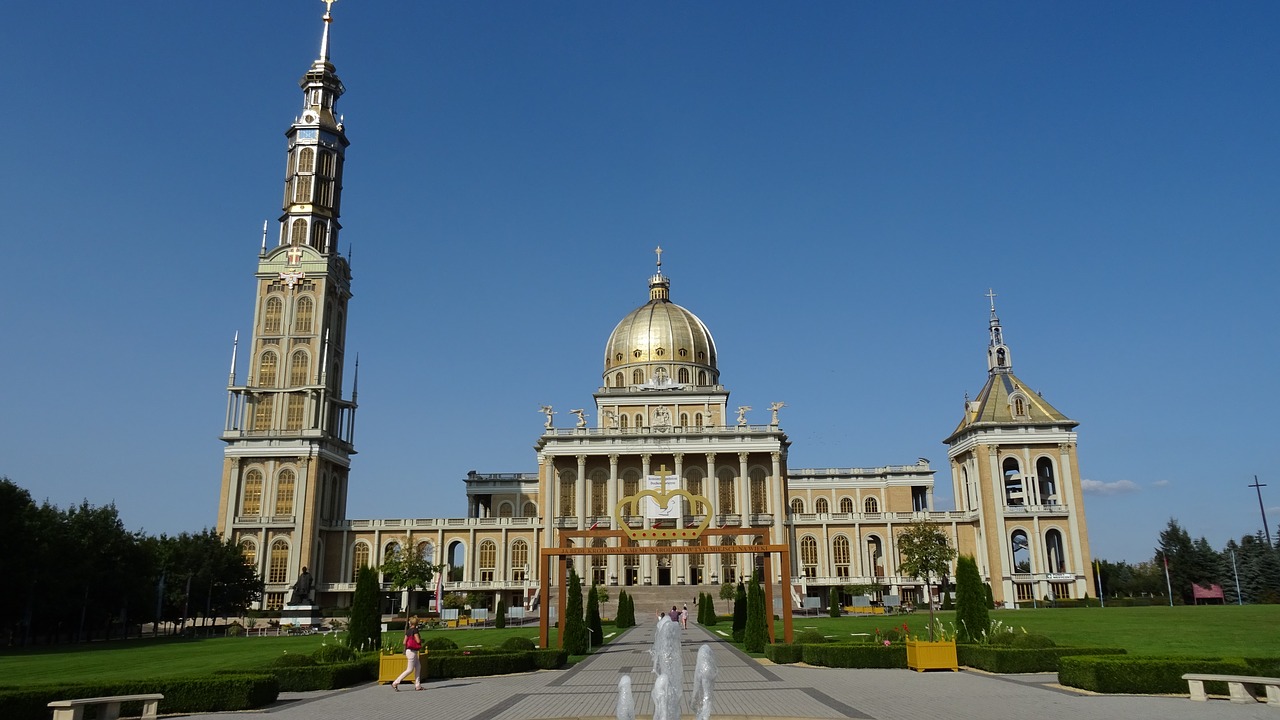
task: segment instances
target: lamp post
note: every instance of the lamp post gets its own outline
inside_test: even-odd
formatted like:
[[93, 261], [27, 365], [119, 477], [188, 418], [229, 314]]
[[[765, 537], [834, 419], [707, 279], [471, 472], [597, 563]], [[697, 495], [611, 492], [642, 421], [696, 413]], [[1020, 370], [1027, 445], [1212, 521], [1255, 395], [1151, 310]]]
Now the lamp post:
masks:
[[1247, 487], [1253, 487], [1257, 492], [1263, 527], [1269, 548], [1274, 548], [1270, 534], [1265, 513], [1265, 509], [1261, 495], [1261, 488], [1266, 486], [1266, 484], [1261, 484], [1255, 474], [1255, 482]]

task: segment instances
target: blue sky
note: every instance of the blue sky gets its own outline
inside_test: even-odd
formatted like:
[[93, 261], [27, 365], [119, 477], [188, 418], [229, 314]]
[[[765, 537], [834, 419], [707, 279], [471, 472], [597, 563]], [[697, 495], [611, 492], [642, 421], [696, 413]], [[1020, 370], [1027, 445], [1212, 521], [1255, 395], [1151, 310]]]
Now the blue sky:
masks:
[[[474, 2], [378, 3], [346, 0], [334, 6], [333, 61], [349, 90], [340, 103], [350, 137], [342, 216], [355, 273], [348, 351], [361, 354], [360, 398], [350, 517], [462, 516], [465, 472], [534, 471], [540, 404], [587, 408], [601, 379], [603, 343], [618, 320], [644, 300], [655, 246], [662, 245], [674, 301], [696, 312], [714, 332], [732, 405], [753, 405], [756, 422], [779, 400], [793, 467], [904, 465], [926, 456], [938, 471], [938, 507], [952, 507], [944, 439], [985, 379], [987, 287], [994, 287], [1016, 373], [1080, 425], [1080, 453], [1092, 547], [1102, 559], [1145, 560], [1170, 516], [1215, 546], [1261, 527], [1252, 476], [1259, 475], [1272, 525], [1280, 521], [1280, 479], [1266, 459], [1278, 396], [1277, 287], [1280, 7], [1273, 3]], [[0, 473], [58, 505], [114, 502], [129, 528], [171, 533], [214, 524], [227, 374], [233, 333], [249, 330], [260, 224], [280, 214], [286, 129], [302, 106], [296, 82], [317, 53], [323, 5], [315, 0], [94, 3], [77, 0], [9, 7], [0, 58], [9, 78], [0, 129], [7, 141], [2, 211], [4, 412], [0, 416]]]

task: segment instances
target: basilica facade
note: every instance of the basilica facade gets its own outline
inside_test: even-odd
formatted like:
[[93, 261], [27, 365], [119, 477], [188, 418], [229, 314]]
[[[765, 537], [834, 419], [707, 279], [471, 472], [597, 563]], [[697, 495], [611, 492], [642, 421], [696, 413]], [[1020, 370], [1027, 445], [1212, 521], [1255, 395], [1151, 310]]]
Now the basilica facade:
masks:
[[[606, 339], [592, 410], [543, 408], [545, 419], [528, 472], [466, 474], [466, 518], [349, 519], [346, 512], [357, 402], [358, 363], [346, 394], [346, 319], [352, 280], [350, 263], [337, 252], [343, 164], [348, 141], [335, 105], [345, 90], [328, 55], [332, 15], [326, 11], [319, 55], [302, 78], [303, 108], [288, 130], [285, 204], [274, 238], [264, 233], [258, 257], [254, 325], [244, 351], [233, 350], [224, 432], [225, 449], [217, 527], [223, 536], [238, 543], [265, 581], [264, 608], [279, 608], [304, 567], [315, 580], [315, 601], [324, 607], [350, 604], [357, 570], [404, 550], [448, 566], [442, 591], [491, 593], [513, 607], [538, 608], [540, 551], [559, 545], [561, 530], [630, 529], [631, 537], [596, 538], [593, 544], [651, 546], [649, 554], [594, 554], [574, 559], [579, 575], [594, 583], [621, 586], [706, 586], [735, 582], [759, 568], [785, 589], [781, 600], [800, 607], [808, 597], [825, 601], [831, 587], [859, 586], [876, 599], [893, 596], [918, 604], [927, 598], [921, 580], [901, 574], [895, 536], [911, 521], [938, 523], [960, 553], [974, 556], [998, 603], [1087, 596], [1093, 585], [1076, 449], [1076, 424], [1013, 375], [1010, 349], [991, 303], [986, 382], [944, 442], [948, 447], [955, 511], [934, 508], [934, 471], [926, 461], [870, 468], [790, 468], [791, 443], [778, 420], [782, 404], [734, 407], [720, 376], [713, 333], [694, 313], [672, 301], [672, 280], [662, 270], [661, 248], [644, 297], [637, 277], [637, 307], [627, 312]], [[708, 544], [688, 528], [743, 528], [740, 545], [788, 544], [790, 562], [719, 548], [714, 552], [663, 552], [671, 546]], [[241, 353], [247, 368], [242, 383], [238, 371]]]

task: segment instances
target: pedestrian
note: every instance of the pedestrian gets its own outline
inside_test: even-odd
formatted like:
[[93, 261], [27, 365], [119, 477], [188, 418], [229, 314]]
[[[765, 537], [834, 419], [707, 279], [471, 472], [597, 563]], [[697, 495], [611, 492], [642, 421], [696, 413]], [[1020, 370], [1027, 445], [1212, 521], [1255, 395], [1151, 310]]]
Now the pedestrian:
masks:
[[679, 620], [681, 624], [682, 628], [687, 629], [688, 623], [688, 608], [686, 603], [682, 609], [679, 615]]
[[679, 622], [680, 615], [679, 611], [675, 605], [673, 605], [668, 615], [671, 620], [675, 622]]
[[404, 645], [407, 662], [407, 667], [392, 683], [392, 689], [398, 693], [398, 684], [412, 672], [414, 676], [415, 690], [422, 690], [421, 680], [422, 676], [422, 669], [419, 654], [423, 649], [422, 641], [419, 632], [419, 619], [416, 615], [409, 618], [406, 624]]

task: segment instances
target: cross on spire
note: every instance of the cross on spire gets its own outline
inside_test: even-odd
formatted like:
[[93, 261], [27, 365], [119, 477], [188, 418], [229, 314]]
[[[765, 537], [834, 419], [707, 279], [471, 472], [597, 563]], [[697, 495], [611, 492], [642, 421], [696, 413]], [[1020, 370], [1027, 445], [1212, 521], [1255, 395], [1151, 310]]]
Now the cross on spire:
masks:
[[332, 5], [338, 0], [321, 0], [326, 6], [326, 15], [330, 14]]
[[661, 258], [663, 250], [659, 245], [655, 251], [657, 255], [657, 267], [660, 273], [662, 262]]
[[990, 302], [991, 310], [994, 314], [995, 310], [994, 303], [994, 298], [998, 295], [994, 293], [992, 288], [988, 288], [990, 289], [986, 295]]

